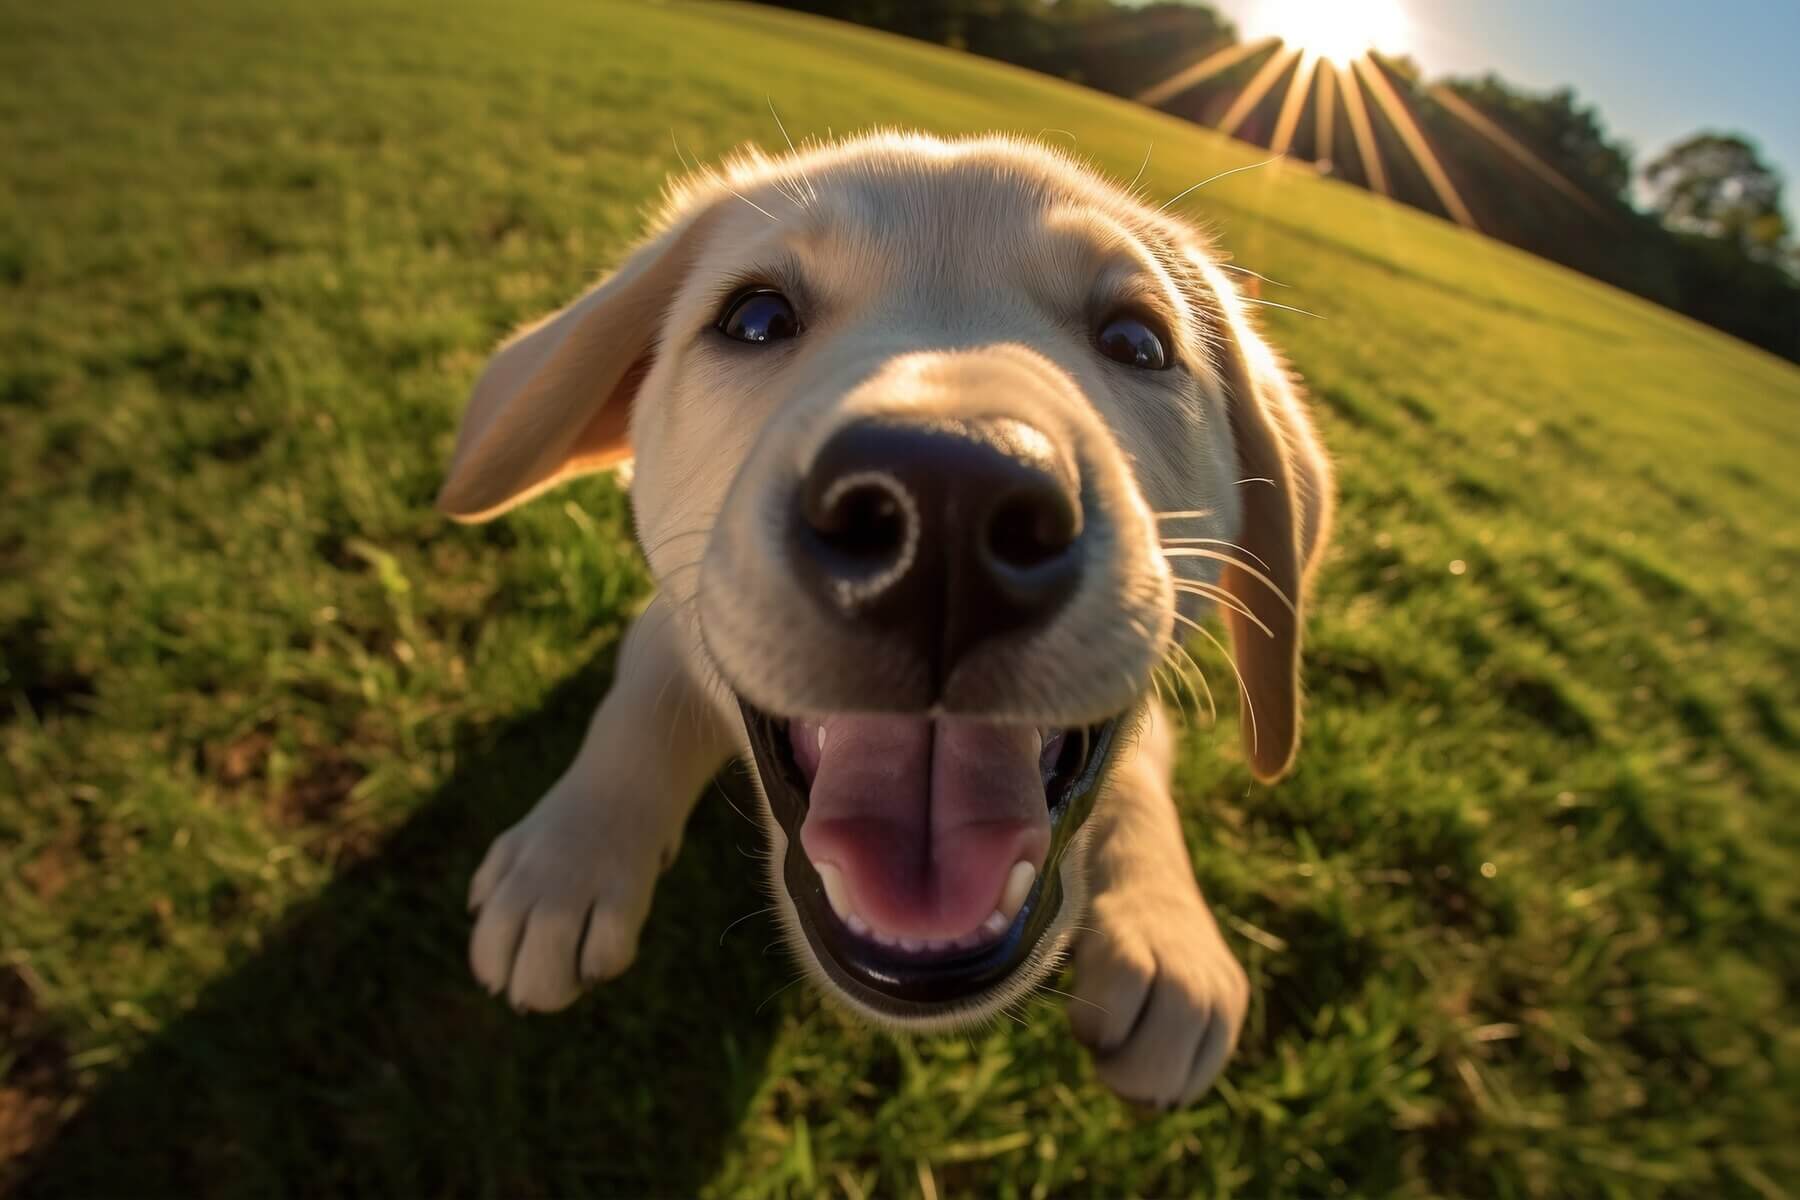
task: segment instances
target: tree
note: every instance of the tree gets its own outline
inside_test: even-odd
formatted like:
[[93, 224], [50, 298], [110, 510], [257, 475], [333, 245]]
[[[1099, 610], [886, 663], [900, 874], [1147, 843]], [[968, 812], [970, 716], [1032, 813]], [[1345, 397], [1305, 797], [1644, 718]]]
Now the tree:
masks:
[[1518, 137], [1561, 174], [1599, 199], [1622, 202], [1632, 177], [1631, 153], [1625, 145], [1609, 138], [1596, 108], [1580, 104], [1572, 88], [1563, 87], [1543, 95], [1522, 91], [1492, 73], [1478, 79], [1448, 79], [1443, 86]]
[[1651, 190], [1651, 208], [1671, 230], [1728, 241], [1759, 262], [1781, 259], [1789, 230], [1781, 208], [1782, 181], [1778, 173], [1762, 161], [1756, 147], [1741, 136], [1703, 131], [1673, 146], [1645, 168], [1644, 177]]

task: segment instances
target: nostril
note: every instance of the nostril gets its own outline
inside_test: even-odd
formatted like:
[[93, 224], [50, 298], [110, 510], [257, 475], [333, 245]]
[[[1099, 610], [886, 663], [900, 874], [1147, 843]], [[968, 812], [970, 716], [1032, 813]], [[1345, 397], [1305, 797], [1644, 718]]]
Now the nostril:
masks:
[[900, 553], [906, 540], [908, 516], [896, 493], [879, 482], [865, 481], [842, 481], [830, 490], [817, 510], [808, 514], [808, 523], [824, 544], [846, 558], [869, 565], [885, 563]]
[[1012, 495], [992, 510], [987, 531], [987, 548], [991, 556], [1002, 565], [1018, 570], [1028, 570], [1042, 565], [1062, 555], [1074, 541], [1076, 530], [1073, 512], [1062, 495], [1048, 492], [1031, 491]]

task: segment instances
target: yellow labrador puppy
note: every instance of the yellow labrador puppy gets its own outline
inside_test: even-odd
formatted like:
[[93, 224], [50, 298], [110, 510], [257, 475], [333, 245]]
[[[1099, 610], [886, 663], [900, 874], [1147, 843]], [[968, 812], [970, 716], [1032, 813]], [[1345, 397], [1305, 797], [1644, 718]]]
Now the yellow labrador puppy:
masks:
[[1149, 691], [1174, 635], [1216, 603], [1231, 634], [1251, 770], [1266, 781], [1285, 771], [1296, 748], [1301, 595], [1329, 525], [1332, 479], [1304, 409], [1208, 246], [1191, 229], [1060, 154], [1019, 140], [880, 134], [806, 149], [777, 161], [752, 154], [676, 186], [651, 237], [584, 297], [506, 342], [476, 385], [438, 504], [457, 520], [485, 521], [567, 477], [631, 459], [637, 529], [660, 592], [625, 640], [616, 681], [567, 774], [489, 852], [472, 883], [474, 974], [522, 1009], [553, 1010], [628, 967], [659, 876], [705, 783], [734, 754], [754, 762], [772, 854], [770, 885], [793, 950], [825, 992], [878, 1022], [926, 1031], [978, 1020], [1023, 997], [1072, 949], [1078, 984], [1070, 1018], [1108, 1084], [1129, 1098], [1167, 1106], [1204, 1092], [1234, 1049], [1248, 988], [1196, 885], [1169, 787], [1172, 736]]

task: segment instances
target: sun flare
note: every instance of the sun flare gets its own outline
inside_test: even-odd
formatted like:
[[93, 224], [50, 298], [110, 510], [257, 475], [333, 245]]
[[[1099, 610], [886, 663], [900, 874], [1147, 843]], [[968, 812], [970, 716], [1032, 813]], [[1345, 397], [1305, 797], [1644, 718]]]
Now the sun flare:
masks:
[[1261, 0], [1252, 23], [1258, 33], [1277, 37], [1290, 47], [1343, 64], [1371, 49], [1392, 53], [1405, 52], [1409, 23], [1397, 0]]

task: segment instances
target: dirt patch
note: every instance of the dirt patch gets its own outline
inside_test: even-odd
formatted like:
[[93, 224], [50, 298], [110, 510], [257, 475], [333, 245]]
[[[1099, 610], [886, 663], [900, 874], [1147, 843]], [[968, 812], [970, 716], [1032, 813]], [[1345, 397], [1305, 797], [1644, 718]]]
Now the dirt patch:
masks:
[[323, 749], [306, 768], [270, 799], [269, 818], [280, 827], [295, 828], [331, 821], [338, 816], [355, 786], [366, 774], [365, 770], [340, 752]]
[[223, 745], [208, 746], [206, 752], [207, 765], [214, 777], [224, 786], [235, 787], [263, 776], [274, 739], [264, 730], [255, 730]]
[[64, 890], [77, 871], [81, 856], [78, 832], [70, 826], [43, 848], [19, 869], [20, 875], [41, 901], [51, 902]]
[[269, 820], [276, 828], [295, 832], [297, 844], [308, 854], [341, 869], [370, 856], [381, 843], [380, 830], [346, 810], [355, 787], [365, 776], [367, 770], [336, 750], [321, 750], [306, 768], [270, 797], [265, 807]]
[[32, 1152], [45, 1143], [58, 1125], [74, 1083], [67, 1047], [41, 1010], [27, 974], [15, 967], [0, 965], [0, 1041], [10, 1052], [11, 1062], [0, 1075], [0, 1191], [4, 1189], [9, 1174], [20, 1167]]

